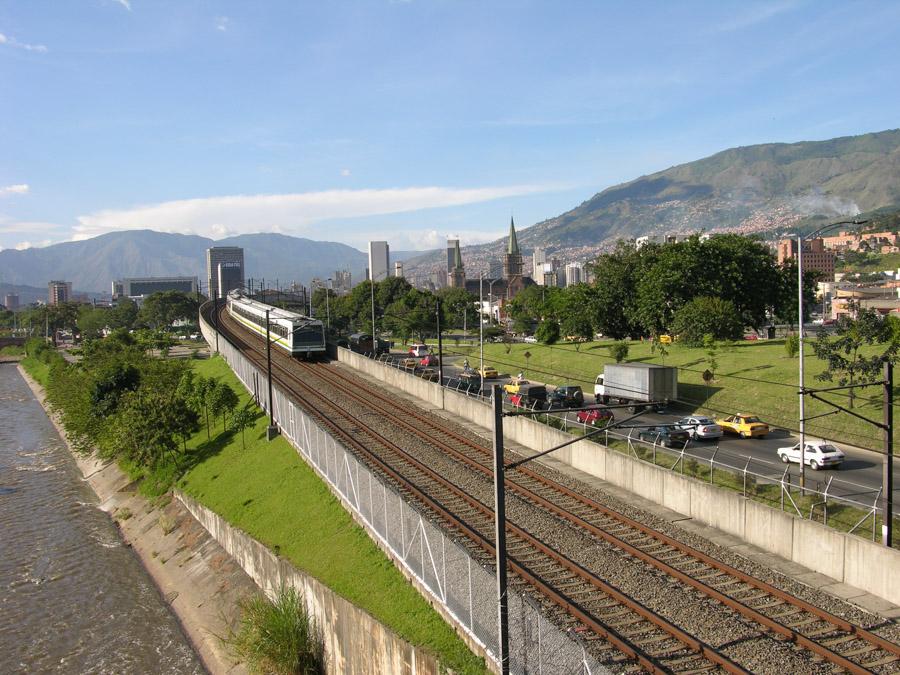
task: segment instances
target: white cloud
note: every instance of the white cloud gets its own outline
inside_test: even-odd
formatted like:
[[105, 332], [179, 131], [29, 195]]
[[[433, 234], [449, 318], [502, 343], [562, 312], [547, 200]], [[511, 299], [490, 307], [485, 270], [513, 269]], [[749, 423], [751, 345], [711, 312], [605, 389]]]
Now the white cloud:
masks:
[[30, 235], [38, 232], [63, 231], [67, 229], [66, 227], [57, 223], [34, 221], [13, 221], [0, 217], [0, 233], [4, 234], [17, 233], [25, 233]]
[[345, 168], [340, 171], [340, 175], [343, 177], [348, 177], [352, 175], [352, 173], [350, 169], [349, 168]]
[[743, 12], [738, 12], [729, 19], [713, 27], [712, 32], [726, 33], [741, 30], [756, 25], [795, 8], [798, 3], [794, 0], [785, 0], [778, 2], [768, 3], [746, 4]]
[[3, 196], [13, 194], [27, 194], [30, 188], [28, 184], [15, 184], [11, 185], [0, 187], [0, 196]]
[[16, 38], [0, 33], [0, 45], [7, 45], [12, 47], [34, 52], [43, 53], [47, 52], [48, 48], [44, 45], [38, 44], [32, 44], [19, 42]]
[[31, 248], [42, 248], [50, 245], [53, 243], [51, 239], [46, 239], [38, 242], [24, 241], [20, 242], [15, 245], [15, 249], [20, 251]]
[[230, 21], [230, 18], [226, 16], [215, 17], [214, 23], [215, 29], [222, 32], [226, 32], [228, 29]]
[[[459, 239], [462, 247], [487, 243], [495, 241], [508, 233], [508, 229], [500, 228], [496, 230], [458, 230], [451, 233], [434, 230], [412, 230], [392, 231], [389, 242], [392, 250], [422, 250], [441, 249], [446, 247], [448, 239]], [[368, 238], [360, 238], [357, 243], [364, 249]]]
[[132, 11], [130, 0], [112, 0], [123, 7], [129, 11], [129, 12]]
[[518, 185], [517, 186], [474, 188], [427, 187], [351, 190], [333, 190], [318, 192], [265, 195], [240, 195], [178, 200], [118, 210], [103, 210], [78, 217], [74, 239], [84, 239], [112, 231], [143, 229], [218, 237], [241, 233], [278, 232], [303, 235], [323, 239], [322, 231], [313, 226], [318, 222], [335, 219], [347, 219], [464, 205], [555, 190], [559, 186]]

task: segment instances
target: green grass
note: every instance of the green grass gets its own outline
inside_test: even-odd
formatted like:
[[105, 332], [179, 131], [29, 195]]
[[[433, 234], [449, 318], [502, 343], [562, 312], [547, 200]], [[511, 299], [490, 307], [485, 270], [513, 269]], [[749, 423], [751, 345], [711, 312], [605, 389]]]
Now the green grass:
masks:
[[46, 389], [49, 380], [50, 366], [34, 357], [30, 356], [19, 362], [29, 375], [43, 387]]
[[[205, 427], [188, 442], [189, 453], [198, 463], [177, 483], [181, 489], [325, 584], [333, 590], [389, 626], [405, 639], [433, 651], [444, 666], [459, 672], [487, 672], [483, 660], [475, 656], [449, 626], [416, 591], [350, 516], [286, 440], [280, 437], [271, 442], [265, 440], [267, 418], [260, 413], [254, 426], [245, 431], [246, 449], [242, 449], [240, 434], [220, 434], [207, 443]], [[240, 394], [242, 406], [250, 398], [223, 360], [219, 357], [193, 363], [198, 374], [223, 378]], [[214, 434], [222, 429], [220, 419]]]
[[[685, 403], [684, 411], [696, 411], [718, 416], [740, 412], [755, 413], [772, 426], [796, 430], [799, 418], [798, 385], [798, 357], [787, 358], [783, 339], [767, 341], [741, 341], [720, 346], [716, 358], [718, 365], [715, 381], [708, 386], [703, 383], [702, 374], [708, 367], [705, 349], [671, 344], [664, 364], [679, 367], [679, 399]], [[523, 371], [529, 379], [554, 384], [580, 384], [588, 395], [592, 394], [595, 378], [612, 359], [609, 355], [610, 341], [581, 343], [579, 351], [571, 342], [549, 346], [538, 344], [484, 344], [485, 364], [494, 366], [502, 373], [514, 374]], [[839, 413], [807, 421], [807, 433], [844, 443], [879, 450], [883, 447], [880, 430], [846, 413]], [[855, 411], [878, 422], [882, 416], [882, 394], [880, 386], [859, 390]], [[806, 340], [805, 357], [806, 387], [836, 386], [814, 379], [823, 369], [823, 364], [813, 353], [812, 340]], [[649, 342], [629, 342], [630, 349], [627, 361], [662, 364], [661, 356], [651, 353]], [[478, 345], [457, 347], [444, 343], [445, 354], [468, 357], [474, 368], [479, 355]], [[829, 412], [834, 409], [807, 396], [806, 418]], [[830, 398], [846, 407], [848, 402], [846, 394], [832, 394]], [[895, 432], [895, 439], [900, 440], [900, 433]]]
[[0, 348], [0, 356], [17, 356], [25, 354], [25, 350], [24, 346], [14, 345], [8, 345]]
[[859, 263], [838, 265], [838, 271], [850, 273], [857, 272], [863, 273], [880, 272], [886, 270], [896, 270], [900, 265], [900, 253], [889, 253], [885, 254], [870, 254], [864, 262]]

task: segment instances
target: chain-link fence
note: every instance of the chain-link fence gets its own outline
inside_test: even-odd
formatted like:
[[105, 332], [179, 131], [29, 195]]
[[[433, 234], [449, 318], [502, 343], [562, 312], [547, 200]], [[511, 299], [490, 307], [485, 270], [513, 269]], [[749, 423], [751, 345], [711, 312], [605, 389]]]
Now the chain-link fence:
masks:
[[[496, 663], [498, 651], [498, 609], [495, 571], [475, 561], [461, 544], [457, 543], [375, 474], [350, 451], [332, 437], [275, 385], [273, 389], [273, 405], [276, 423], [284, 435], [341, 499], [344, 504], [407, 572], [436, 600], [453, 619]], [[590, 654], [577, 637], [560, 629], [545, 618], [536, 603], [530, 597], [509, 593], [510, 671], [516, 673], [608, 673]], [[220, 336], [219, 351], [237, 376], [263, 407], [267, 407], [267, 376]], [[215, 344], [215, 332], [209, 325], [200, 321], [204, 336], [210, 344]]]

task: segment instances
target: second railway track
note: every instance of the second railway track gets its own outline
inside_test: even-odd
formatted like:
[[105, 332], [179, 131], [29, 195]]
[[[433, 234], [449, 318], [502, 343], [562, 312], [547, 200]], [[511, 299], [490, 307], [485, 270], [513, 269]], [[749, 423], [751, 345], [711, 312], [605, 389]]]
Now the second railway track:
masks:
[[[604, 659], [609, 665], [632, 666], [653, 672], [692, 672], [711, 669], [739, 672], [746, 668], [783, 672], [898, 672], [900, 646], [636, 521], [532, 469], [523, 466], [507, 478], [507, 489], [524, 503], [627, 556], [630, 561], [654, 568], [648, 580], [663, 576], [733, 614], [738, 626], [724, 632], [734, 638], [719, 640], [721, 653], [648, 607], [631, 598], [572, 558], [563, 555], [513, 522], [507, 530], [512, 572], [569, 615], [571, 622], [597, 636], [595, 647], [601, 655], [611, 646], [624, 656]], [[375, 450], [353, 437], [353, 448], [372, 454], [371, 460], [396, 483], [408, 479], [416, 500], [432, 511], [443, 512], [439, 517], [490, 555], [492, 551], [492, 509], [469, 494], [479, 490], [461, 489], [382, 435], [361, 429], [367, 425], [366, 414], [379, 416], [397, 430], [430, 444], [488, 484], [492, 477], [489, 447], [460, 433], [445, 421], [401, 403], [358, 378], [351, 378], [333, 366], [304, 364], [280, 355], [272, 359], [277, 381], [294, 392], [337, 434], [348, 436], [322, 407], [326, 402], [310, 400], [310, 391], [320, 396], [325, 385], [350, 402], [357, 415], [347, 415], [357, 435], [367, 435]], [[726, 653], [744, 656], [752, 642], [759, 648], [792, 654], [779, 668], [732, 660]], [[253, 336], [237, 333], [224, 313], [221, 326], [259, 363], [263, 345]], [[805, 666], [796, 658], [797, 653], [810, 654]], [[757, 636], [747, 636], [747, 624], [755, 626]]]

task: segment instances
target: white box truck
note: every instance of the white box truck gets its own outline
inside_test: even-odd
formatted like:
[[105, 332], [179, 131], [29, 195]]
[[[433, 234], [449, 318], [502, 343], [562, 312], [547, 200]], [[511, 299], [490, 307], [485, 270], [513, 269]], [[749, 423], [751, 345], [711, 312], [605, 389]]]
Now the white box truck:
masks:
[[647, 403], [657, 402], [656, 408], [662, 410], [669, 401], [677, 400], [677, 368], [653, 364], [635, 363], [606, 364], [603, 373], [597, 376], [594, 390], [596, 402], [606, 404], [629, 404], [631, 412], [643, 409]]

